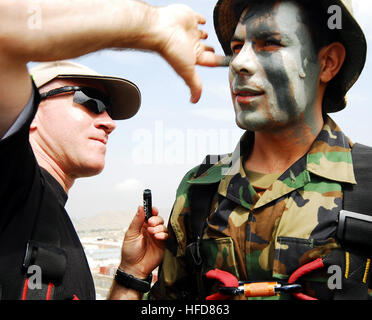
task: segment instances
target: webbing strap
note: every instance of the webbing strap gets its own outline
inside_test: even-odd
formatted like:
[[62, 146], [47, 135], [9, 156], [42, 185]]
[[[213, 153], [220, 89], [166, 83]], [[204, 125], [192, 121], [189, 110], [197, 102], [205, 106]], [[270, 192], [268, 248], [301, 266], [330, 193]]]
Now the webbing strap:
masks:
[[[349, 184], [344, 186], [343, 191], [343, 209], [346, 210], [346, 217], [343, 222], [343, 230], [341, 236], [338, 238], [344, 250], [333, 250], [331, 254], [325, 258], [329, 263], [341, 266], [343, 273], [342, 290], [335, 290], [334, 300], [357, 300], [368, 299], [368, 287], [369, 287], [372, 247], [369, 239], [372, 239], [372, 224], [366, 219], [355, 218], [360, 214], [367, 216], [372, 216], [372, 148], [358, 143], [352, 147], [352, 156], [355, 178], [358, 184], [354, 185]], [[353, 212], [358, 214], [353, 216]], [[351, 211], [351, 215], [347, 214]]]
[[55, 287], [54, 287], [53, 283], [47, 283], [49, 284], [43, 283], [41, 284], [41, 288], [30, 286], [29, 282], [29, 278], [26, 278], [24, 284], [21, 301], [22, 300], [50, 300], [53, 298], [54, 292]]
[[351, 153], [352, 157], [355, 177], [357, 182], [356, 186], [349, 184], [344, 187], [343, 194], [344, 192], [343, 209], [350, 211], [368, 215], [372, 215], [372, 148], [358, 143], [353, 146]]
[[[190, 273], [194, 275], [195, 279], [194, 283], [192, 285], [194, 294], [196, 294], [198, 299], [204, 299], [205, 295], [203, 274], [202, 269], [203, 257], [201, 256], [200, 245], [203, 233], [207, 223], [207, 218], [209, 215], [212, 201], [218, 186], [218, 182], [213, 184], [197, 185], [193, 185], [190, 189], [190, 207], [189, 228], [188, 232], [191, 236], [187, 238], [186, 258], [187, 266]], [[198, 177], [204, 173], [224, 156], [211, 155], [206, 157], [195, 176]]]
[[372, 148], [361, 144], [356, 143], [352, 149], [352, 156], [355, 178], [358, 184], [354, 185], [349, 184], [344, 186], [343, 191], [343, 209], [352, 214], [346, 214], [346, 218], [340, 221], [343, 228], [342, 234], [338, 234], [339, 241], [345, 249], [351, 251], [368, 256], [372, 256], [372, 222], [369, 222], [368, 219], [359, 219], [357, 216], [365, 215], [367, 217], [372, 216]]
[[370, 277], [370, 267], [371, 261], [370, 259], [351, 252], [340, 249], [335, 249], [322, 260], [327, 268], [327, 266], [335, 265], [340, 266], [342, 271], [342, 276], [341, 289], [334, 289], [334, 300], [364, 300], [368, 299], [368, 285]]
[[[194, 261], [189, 261], [193, 264], [192, 267], [199, 266], [201, 263], [200, 250], [199, 246], [206, 223], [207, 218], [209, 215], [212, 202], [215, 193], [217, 189], [218, 183], [211, 184], [193, 185], [190, 189], [190, 221], [189, 219], [190, 227], [189, 233], [192, 236], [188, 238], [188, 249], [194, 258]], [[197, 178], [204, 173], [224, 156], [208, 155], [200, 166], [196, 175]]]
[[[47, 299], [52, 299], [54, 294], [54, 286], [59, 284], [62, 280], [65, 272], [67, 261], [67, 257], [65, 251], [60, 248], [60, 236], [58, 230], [55, 212], [57, 200], [54, 202], [49, 199], [55, 199], [55, 196], [49, 188], [45, 186], [45, 182], [43, 179], [40, 181], [44, 182], [44, 191], [42, 199], [40, 201], [39, 213], [32, 233], [32, 239], [28, 241], [24, 259], [23, 268], [25, 275], [24, 287], [21, 293], [21, 299], [34, 300]], [[29, 279], [28, 268], [33, 265], [38, 266], [41, 272], [42, 289], [37, 289], [33, 286], [29, 286]], [[41, 168], [42, 172], [45, 169]]]

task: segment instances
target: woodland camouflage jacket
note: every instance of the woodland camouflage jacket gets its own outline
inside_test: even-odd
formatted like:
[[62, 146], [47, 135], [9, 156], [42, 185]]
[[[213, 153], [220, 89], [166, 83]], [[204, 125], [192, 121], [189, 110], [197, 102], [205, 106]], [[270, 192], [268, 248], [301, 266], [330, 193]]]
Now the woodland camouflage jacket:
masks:
[[[206, 268], [218, 268], [234, 274], [239, 280], [262, 281], [281, 279], [286, 279], [300, 266], [326, 254], [331, 250], [339, 246], [335, 240], [338, 213], [342, 208], [342, 184], [356, 184], [354, 174], [351, 153], [351, 143], [334, 122], [328, 117], [323, 128], [306, 155], [301, 158], [286, 171], [263, 193], [258, 194], [248, 180], [242, 164], [245, 155], [250, 150], [254, 137], [252, 132], [245, 132], [234, 152], [224, 157], [199, 177], [195, 177], [198, 167], [191, 170], [186, 174], [178, 188], [176, 198], [169, 222], [169, 236], [165, 256], [159, 272], [159, 280], [150, 293], [150, 299], [179, 299], [184, 296], [184, 292], [195, 280], [187, 270], [185, 262], [185, 255], [188, 233], [188, 217], [190, 213], [189, 193], [191, 185], [218, 183], [201, 246]], [[306, 285], [306, 293], [320, 298], [327, 298], [331, 295], [326, 284], [326, 271], [322, 274], [313, 274]], [[213, 286], [206, 295], [216, 292]], [[289, 297], [281, 294], [277, 299]]]

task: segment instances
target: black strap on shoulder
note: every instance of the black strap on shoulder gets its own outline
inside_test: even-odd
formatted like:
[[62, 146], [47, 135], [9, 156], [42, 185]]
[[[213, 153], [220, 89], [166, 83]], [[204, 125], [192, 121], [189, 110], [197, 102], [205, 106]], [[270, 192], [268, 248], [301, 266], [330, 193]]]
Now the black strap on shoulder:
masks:
[[337, 230], [337, 238], [344, 250], [331, 253], [334, 264], [341, 266], [344, 273], [341, 290], [336, 290], [334, 299], [339, 300], [357, 300], [368, 299], [368, 290], [370, 279], [370, 272], [372, 252], [372, 148], [358, 143], [352, 147], [352, 157], [355, 177], [357, 182], [356, 186], [349, 184], [344, 186], [343, 191], [343, 210], [340, 212]]
[[[218, 187], [218, 183], [214, 183], [212, 184], [194, 184], [190, 189], [189, 197], [190, 205], [189, 226], [186, 253], [186, 260], [189, 271], [196, 276], [195, 289], [195, 294], [197, 294], [199, 299], [203, 299], [205, 295], [204, 294], [202, 272], [203, 258], [200, 249], [200, 244], [205, 227], [207, 223], [207, 219], [210, 214], [210, 210], [214, 196]], [[196, 177], [200, 176], [204, 173], [225, 155], [208, 155], [199, 168]]]
[[59, 285], [62, 280], [65, 272], [67, 261], [67, 257], [65, 251], [60, 246], [60, 236], [58, 230], [55, 212], [57, 201], [54, 202], [50, 200], [56, 198], [50, 189], [44, 185], [44, 192], [41, 201], [38, 215], [32, 235], [32, 239], [28, 241], [23, 265], [23, 269], [25, 276], [24, 286], [21, 295], [21, 299], [28, 300], [53, 299], [55, 285]]
[[202, 263], [202, 258], [200, 252], [200, 243], [204, 229], [205, 229], [207, 217], [209, 216], [212, 201], [217, 188], [217, 184], [199, 185], [194, 185], [190, 191], [190, 198], [193, 201], [190, 201], [190, 210], [191, 214], [189, 224], [190, 222], [190, 232], [191, 236], [189, 239], [189, 243], [186, 250], [187, 258], [193, 267], [200, 267]]
[[372, 148], [356, 143], [352, 149], [352, 155], [354, 172], [357, 183], [356, 185], [349, 184], [343, 188], [343, 209], [340, 213], [337, 234], [338, 239], [345, 249], [355, 252], [358, 252], [370, 257], [372, 256]]
[[355, 176], [357, 183], [356, 185], [351, 185], [347, 188], [344, 189], [344, 209], [349, 211], [356, 212], [368, 215], [372, 215], [372, 148], [361, 144], [356, 143], [352, 149], [352, 156]]
[[[202, 185], [194, 184], [190, 189], [190, 211], [189, 222], [190, 228], [186, 253], [189, 264], [194, 267], [200, 267], [202, 260], [199, 245], [206, 224], [206, 220], [210, 213], [211, 203], [217, 188], [218, 182], [213, 184], [200, 184]], [[220, 160], [222, 156], [214, 156], [208, 155], [199, 167], [195, 177], [199, 177], [207, 171], [211, 167]]]

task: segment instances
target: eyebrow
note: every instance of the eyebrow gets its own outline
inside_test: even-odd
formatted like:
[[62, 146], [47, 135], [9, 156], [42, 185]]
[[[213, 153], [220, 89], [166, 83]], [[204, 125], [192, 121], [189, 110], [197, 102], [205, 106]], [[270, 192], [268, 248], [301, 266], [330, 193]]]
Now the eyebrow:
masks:
[[[270, 37], [277, 36], [284, 37], [280, 32], [274, 31], [269, 31], [263, 30], [265, 31], [259, 31], [255, 36], [256, 38], [265, 39]], [[231, 39], [230, 42], [240, 42], [244, 41], [243, 37], [239, 37], [238, 35], [234, 34]]]
[[244, 37], [239, 37], [234, 34], [230, 41], [231, 42], [241, 42], [245, 40], [241, 38], [243, 38]]
[[270, 37], [273, 36], [281, 36], [283, 35], [279, 32], [275, 31], [259, 31], [258, 34], [259, 37], [264, 38]]

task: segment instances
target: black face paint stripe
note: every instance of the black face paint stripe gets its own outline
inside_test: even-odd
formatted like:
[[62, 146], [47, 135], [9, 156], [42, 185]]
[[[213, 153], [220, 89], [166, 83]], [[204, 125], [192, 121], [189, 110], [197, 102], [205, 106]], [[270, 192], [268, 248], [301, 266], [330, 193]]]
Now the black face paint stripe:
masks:
[[282, 110], [290, 111], [291, 114], [295, 114], [295, 111], [297, 103], [296, 102], [292, 92], [287, 73], [286, 74], [284, 63], [281, 55], [276, 53], [271, 53], [272, 56], [271, 62], [277, 66], [276, 69], [273, 70], [270, 65], [265, 65], [266, 60], [261, 56], [258, 58], [266, 74], [268, 81], [271, 83], [277, 99], [278, 107]]
[[[289, 84], [289, 79], [285, 69], [284, 63], [282, 57], [279, 53], [273, 52], [261, 53], [257, 55], [258, 60], [264, 71], [268, 80], [272, 85], [277, 101], [278, 106], [281, 110], [285, 110], [291, 114], [294, 114], [297, 105]], [[243, 20], [246, 25], [246, 29], [247, 37], [250, 38], [251, 36], [249, 32], [254, 21], [249, 22], [249, 18], [257, 16], [260, 17], [265, 16], [274, 16], [274, 10], [275, 10], [273, 2], [258, 3], [249, 10], [247, 12], [243, 19]], [[255, 29], [258, 33], [268, 29], [273, 30], [269, 25], [267, 21], [260, 21], [259, 25], [263, 30]], [[279, 29], [277, 25], [274, 25], [275, 29]], [[253, 49], [254, 51], [254, 43], [252, 43]], [[275, 65], [275, 70], [271, 67]], [[267, 60], [271, 63], [266, 64]], [[267, 59], [270, 55], [271, 59]], [[273, 64], [273, 59], [275, 60]]]

